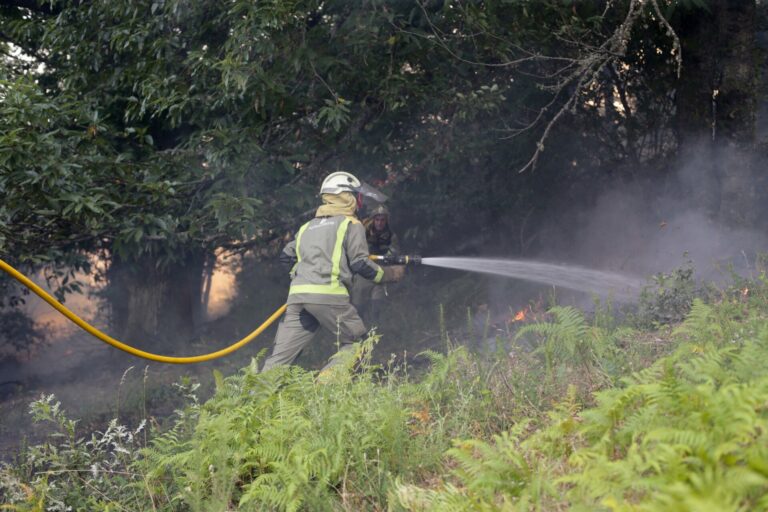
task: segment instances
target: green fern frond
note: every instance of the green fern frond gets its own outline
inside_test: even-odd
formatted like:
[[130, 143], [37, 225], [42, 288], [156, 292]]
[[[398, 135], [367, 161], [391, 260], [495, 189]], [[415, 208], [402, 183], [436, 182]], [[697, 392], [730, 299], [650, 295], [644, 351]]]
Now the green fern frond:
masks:
[[716, 317], [714, 307], [704, 303], [701, 299], [695, 298], [691, 309], [684, 322], [673, 331], [673, 335], [684, 337], [695, 343], [702, 345], [721, 342], [724, 336], [724, 330], [723, 325]]

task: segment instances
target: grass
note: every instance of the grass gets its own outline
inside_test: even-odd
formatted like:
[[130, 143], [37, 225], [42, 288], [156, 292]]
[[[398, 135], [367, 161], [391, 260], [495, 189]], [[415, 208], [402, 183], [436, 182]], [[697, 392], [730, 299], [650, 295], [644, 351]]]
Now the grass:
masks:
[[[659, 304], [646, 308], [653, 319], [626, 316], [623, 326], [607, 308], [588, 316], [574, 308], [554, 306], [527, 323], [497, 334], [495, 343], [471, 352], [446, 328], [441, 335], [446, 350], [423, 352], [418, 370], [402, 357], [377, 362], [370, 356], [378, 340], [372, 337], [329, 375], [294, 367], [258, 374], [255, 360], [230, 377], [217, 377], [214, 396], [201, 403], [195, 383], [182, 381], [177, 387], [184, 400], [164, 426], [144, 424], [131, 430], [114, 421], [100, 432], [84, 432], [64, 414], [54, 397], [44, 396], [30, 407], [38, 420], [52, 425], [58, 434], [29, 448], [0, 470], [0, 510], [236, 510], [634, 510], [759, 510], [768, 508], [768, 288], [764, 277], [695, 299], [662, 292]], [[689, 311], [682, 322], [663, 323], [665, 303], [678, 315], [685, 300]], [[120, 410], [141, 410], [128, 393], [121, 397]]]

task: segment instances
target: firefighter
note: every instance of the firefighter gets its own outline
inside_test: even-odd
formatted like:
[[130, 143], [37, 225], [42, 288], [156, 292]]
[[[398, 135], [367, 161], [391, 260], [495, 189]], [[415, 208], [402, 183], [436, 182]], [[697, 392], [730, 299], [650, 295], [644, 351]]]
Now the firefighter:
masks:
[[[291, 265], [291, 284], [288, 295], [286, 312], [278, 328], [272, 353], [264, 362], [263, 372], [277, 365], [292, 364], [312, 339], [320, 326], [335, 334], [340, 345], [340, 351], [351, 350], [355, 341], [359, 341], [368, 331], [350, 300], [349, 292], [354, 274], [375, 283], [392, 282], [402, 279], [405, 270], [403, 266], [381, 267], [370, 260], [364, 225], [355, 217], [360, 195], [354, 194], [366, 190], [366, 186], [350, 173], [339, 171], [327, 176], [321, 186], [320, 192], [323, 204], [319, 207], [314, 218], [299, 229], [295, 239], [286, 246], [281, 256], [282, 261]], [[326, 367], [333, 365], [332, 359]]]
[[[400, 251], [397, 237], [391, 229], [389, 219], [389, 212], [386, 206], [382, 204], [372, 210], [371, 215], [363, 221], [366, 233], [366, 238], [370, 254], [386, 256], [395, 255]], [[381, 305], [387, 294], [386, 284], [378, 284], [356, 275], [353, 280], [352, 302], [361, 316], [370, 324], [378, 324]]]

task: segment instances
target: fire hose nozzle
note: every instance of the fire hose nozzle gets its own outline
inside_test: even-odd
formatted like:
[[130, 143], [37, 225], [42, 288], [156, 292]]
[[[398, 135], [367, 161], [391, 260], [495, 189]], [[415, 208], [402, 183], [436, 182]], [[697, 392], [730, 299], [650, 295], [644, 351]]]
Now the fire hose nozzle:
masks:
[[417, 255], [369, 255], [370, 259], [381, 265], [398, 265], [421, 264], [422, 260], [422, 257]]

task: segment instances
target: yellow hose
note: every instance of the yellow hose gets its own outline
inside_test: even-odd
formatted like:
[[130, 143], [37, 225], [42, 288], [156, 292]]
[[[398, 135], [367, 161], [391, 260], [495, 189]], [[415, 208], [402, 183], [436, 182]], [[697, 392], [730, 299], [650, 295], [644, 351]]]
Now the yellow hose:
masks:
[[83, 320], [63, 305], [41, 288], [21, 273], [0, 258], [0, 268], [39, 296], [66, 317], [87, 332], [108, 344], [114, 347], [138, 357], [155, 361], [174, 364], [189, 364], [212, 360], [229, 354], [239, 349], [257, 337], [285, 312], [287, 305], [283, 305], [277, 310], [260, 326], [244, 338], [237, 342], [223, 349], [211, 353], [186, 357], [176, 357], [154, 354], [140, 350], [125, 344], [111, 337], [97, 329]]

